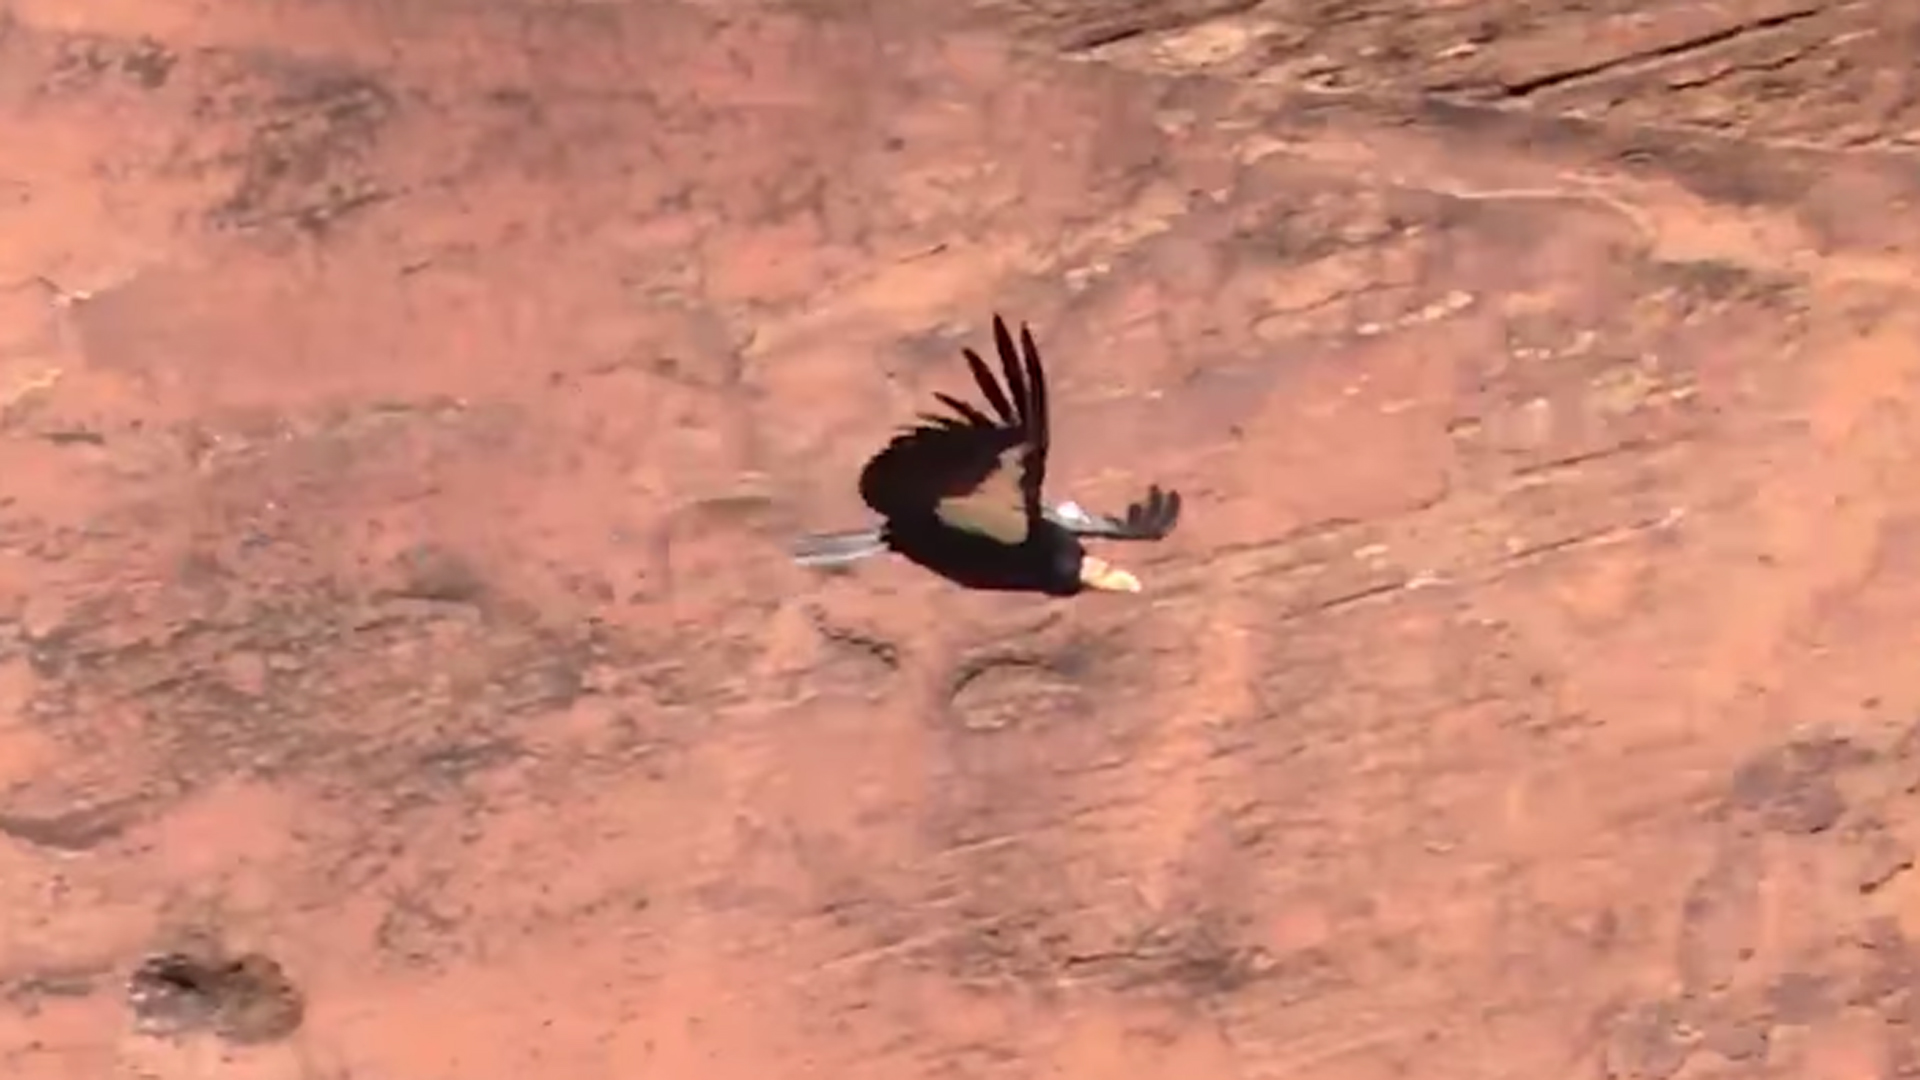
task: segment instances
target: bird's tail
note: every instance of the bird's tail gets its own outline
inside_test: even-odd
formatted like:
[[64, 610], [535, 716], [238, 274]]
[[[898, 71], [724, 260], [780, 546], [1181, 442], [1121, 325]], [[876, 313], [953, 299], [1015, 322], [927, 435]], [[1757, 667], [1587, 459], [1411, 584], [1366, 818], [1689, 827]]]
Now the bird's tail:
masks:
[[791, 547], [792, 555], [796, 563], [807, 566], [837, 566], [851, 563], [884, 550], [885, 544], [880, 527], [870, 527], [865, 529], [813, 534], [800, 537]]

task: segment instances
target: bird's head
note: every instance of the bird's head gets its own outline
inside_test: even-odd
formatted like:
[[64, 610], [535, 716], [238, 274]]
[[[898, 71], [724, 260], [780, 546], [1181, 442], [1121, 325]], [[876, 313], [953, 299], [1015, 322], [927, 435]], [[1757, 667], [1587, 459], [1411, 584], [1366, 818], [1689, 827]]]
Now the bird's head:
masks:
[[1131, 573], [1092, 554], [1082, 554], [1078, 571], [1078, 580], [1083, 588], [1104, 591], [1137, 593], [1143, 590], [1140, 581]]

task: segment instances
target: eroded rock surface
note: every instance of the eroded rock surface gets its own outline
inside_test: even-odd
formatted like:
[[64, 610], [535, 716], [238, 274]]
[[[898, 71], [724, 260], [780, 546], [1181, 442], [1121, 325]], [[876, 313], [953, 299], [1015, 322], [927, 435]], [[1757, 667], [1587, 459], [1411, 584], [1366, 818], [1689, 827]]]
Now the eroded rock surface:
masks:
[[[9, 1077], [1085, 1077], [1893, 1077], [1917, 1070], [1920, 565], [1914, 26], [1902, 5], [1373, 3], [384, 5], [17, 2], [0, 22], [0, 146], [0, 273], [0, 1069]], [[1190, 498], [1181, 532], [1132, 558], [1148, 593], [1072, 603], [963, 594], [898, 562], [821, 576], [783, 562], [790, 535], [860, 519], [852, 476], [892, 422], [959, 378], [994, 309], [1035, 324], [1055, 379], [1055, 490], [1099, 506], [1163, 481]], [[128, 1010], [129, 975], [186, 939], [271, 962], [301, 1004], [251, 1038], [157, 1037]]]

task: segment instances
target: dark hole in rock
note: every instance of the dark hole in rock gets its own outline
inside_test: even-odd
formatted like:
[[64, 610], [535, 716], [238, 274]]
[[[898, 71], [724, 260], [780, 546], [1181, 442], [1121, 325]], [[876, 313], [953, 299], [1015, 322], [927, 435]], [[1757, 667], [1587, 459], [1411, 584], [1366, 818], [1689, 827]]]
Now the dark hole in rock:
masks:
[[127, 997], [140, 1031], [156, 1035], [181, 1035], [205, 1030], [234, 1043], [259, 1043], [285, 1038], [299, 1027], [304, 1017], [304, 998], [278, 963], [261, 953], [247, 953], [235, 957], [199, 956], [181, 952], [170, 952], [149, 957], [136, 968], [128, 980]]

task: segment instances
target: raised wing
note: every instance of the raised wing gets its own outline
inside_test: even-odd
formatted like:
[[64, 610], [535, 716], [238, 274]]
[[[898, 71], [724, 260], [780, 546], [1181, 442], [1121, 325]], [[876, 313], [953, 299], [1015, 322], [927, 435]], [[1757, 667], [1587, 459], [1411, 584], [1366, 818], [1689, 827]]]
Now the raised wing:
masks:
[[1150, 485], [1146, 498], [1129, 505], [1122, 517], [1091, 513], [1070, 500], [1048, 511], [1048, 516], [1057, 523], [1080, 535], [1119, 540], [1157, 541], [1163, 539], [1172, 532], [1178, 521], [1182, 504], [1181, 497], [1177, 491]]
[[874, 511], [889, 518], [931, 512], [949, 525], [1013, 545], [1023, 542], [1042, 511], [1041, 493], [1049, 444], [1046, 389], [1038, 352], [1028, 328], [1022, 325], [1019, 351], [1002, 318], [994, 316], [994, 331], [1005, 388], [979, 354], [967, 348], [962, 352], [992, 415], [972, 404], [944, 393], [934, 395], [952, 414], [921, 413], [918, 423], [897, 434], [863, 469], [859, 484], [863, 501]]

